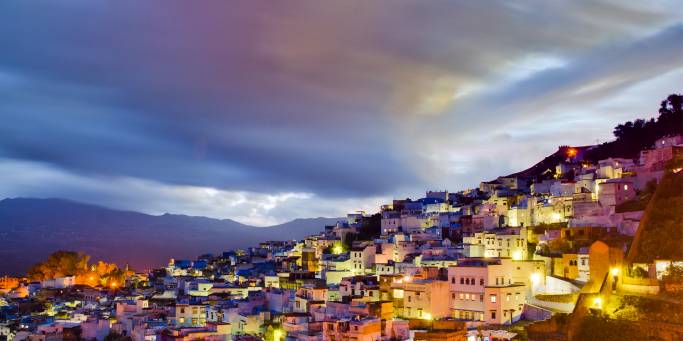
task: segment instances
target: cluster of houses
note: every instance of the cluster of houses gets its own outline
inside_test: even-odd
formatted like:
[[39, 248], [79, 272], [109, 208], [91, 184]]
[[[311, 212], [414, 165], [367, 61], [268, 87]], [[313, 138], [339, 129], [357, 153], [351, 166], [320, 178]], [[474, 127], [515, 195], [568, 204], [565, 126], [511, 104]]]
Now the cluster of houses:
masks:
[[[565, 158], [553, 168], [544, 169], [533, 177], [514, 175], [480, 183], [480, 188], [458, 192], [428, 191], [424, 198], [397, 200], [381, 207], [379, 214], [352, 213], [343, 221], [301, 241], [268, 241], [247, 249], [204, 255], [195, 260], [171, 260], [166, 267], [130, 277], [125, 285], [105, 288], [77, 285], [65, 278], [35, 284], [11, 278], [0, 279], [0, 337], [19, 340], [103, 339], [112, 335], [137, 340], [308, 340], [345, 341], [414, 340], [514, 340], [522, 321], [546, 320], [558, 312], [571, 312], [576, 302], [556, 297], [573, 297], [589, 286], [600, 285], [609, 271], [617, 278], [620, 249], [623, 254], [636, 233], [644, 210], [633, 203], [664, 175], [666, 161], [683, 155], [683, 136], [660, 138], [652, 149], [644, 150], [638, 160], [611, 158], [592, 164], [582, 159], [585, 147], [562, 147]], [[660, 276], [667, 264], [652, 264]]]

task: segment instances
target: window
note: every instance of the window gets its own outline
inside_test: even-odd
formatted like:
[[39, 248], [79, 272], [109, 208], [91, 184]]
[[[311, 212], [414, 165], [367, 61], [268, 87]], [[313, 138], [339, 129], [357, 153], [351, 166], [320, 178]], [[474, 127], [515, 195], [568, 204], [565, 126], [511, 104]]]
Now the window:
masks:
[[495, 303], [497, 300], [497, 296], [495, 294], [491, 294], [493, 295], [490, 295], [490, 301], [491, 303]]
[[451, 279], [451, 283], [454, 284], [456, 283], [455, 277], [452, 277]]
[[496, 311], [491, 311], [491, 319], [496, 319]]
[[470, 294], [465, 294], [465, 299], [468, 300], [470, 299]]
[[515, 293], [515, 300], [518, 301], [519, 299], [519, 297], [520, 293]]
[[480, 281], [480, 285], [482, 285], [483, 287], [484, 283], [484, 278], [481, 278]]
[[506, 301], [508, 301], [509, 302], [511, 298], [511, 294], [509, 292], [506, 296]]
[[460, 292], [459, 297], [461, 300], [464, 298], [464, 294], [462, 293], [461, 294]]
[[482, 295], [484, 294], [480, 295], [480, 302], [483, 302], [484, 300], [484, 295]]
[[462, 276], [460, 279], [460, 284], [464, 284], [464, 279]]
[[475, 285], [475, 278], [471, 278], [471, 285]]

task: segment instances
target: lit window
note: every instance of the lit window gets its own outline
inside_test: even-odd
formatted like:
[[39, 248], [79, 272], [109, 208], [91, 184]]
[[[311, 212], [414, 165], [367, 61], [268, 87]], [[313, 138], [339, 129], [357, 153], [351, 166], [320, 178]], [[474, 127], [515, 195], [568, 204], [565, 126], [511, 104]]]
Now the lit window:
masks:
[[497, 299], [496, 295], [494, 294], [493, 293], [490, 297], [490, 301], [493, 303], [495, 303]]

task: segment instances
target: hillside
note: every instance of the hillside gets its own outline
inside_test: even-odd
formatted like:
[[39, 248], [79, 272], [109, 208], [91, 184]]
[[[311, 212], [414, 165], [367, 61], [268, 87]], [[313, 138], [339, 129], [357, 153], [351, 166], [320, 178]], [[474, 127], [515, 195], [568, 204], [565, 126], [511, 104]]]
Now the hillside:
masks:
[[632, 247], [628, 256], [629, 262], [644, 263], [652, 262], [657, 259], [663, 259], [679, 261], [683, 259], [683, 172], [674, 173], [669, 171], [661, 181], [652, 199], [648, 204]]
[[279, 239], [297, 239], [322, 231], [325, 225], [335, 224], [340, 218], [322, 218], [300, 219], [269, 227], [256, 227], [243, 224], [232, 220], [170, 214], [157, 216], [129, 211], [122, 211], [60, 199], [34, 199], [18, 198], [0, 200], [0, 239], [4, 245], [0, 249], [0, 274], [22, 274], [32, 265], [56, 250], [62, 249], [83, 251], [97, 258], [121, 264], [129, 263], [133, 268], [141, 269], [164, 265], [170, 258], [192, 258], [205, 253], [216, 253], [235, 248], [245, 248], [266, 240]]

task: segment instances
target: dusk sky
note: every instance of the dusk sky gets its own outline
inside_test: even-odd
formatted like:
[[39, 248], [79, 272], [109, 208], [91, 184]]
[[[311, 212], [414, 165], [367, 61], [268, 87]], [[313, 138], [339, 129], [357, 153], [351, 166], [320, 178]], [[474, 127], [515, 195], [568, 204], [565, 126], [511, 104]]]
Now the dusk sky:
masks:
[[585, 145], [612, 139], [612, 128], [622, 121], [655, 116], [660, 101], [671, 93], [683, 91], [683, 7], [679, 1], [327, 1], [213, 1], [98, 1], [94, 0], [38, 1], [0, 1], [0, 197], [56, 197], [155, 214], [167, 212], [232, 219], [253, 225], [269, 225], [301, 217], [337, 217], [359, 209], [372, 211], [393, 198], [420, 197], [428, 189], [462, 190], [499, 176], [526, 168], [555, 151], [559, 145]]

